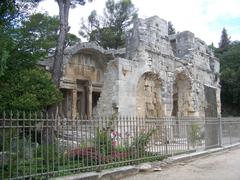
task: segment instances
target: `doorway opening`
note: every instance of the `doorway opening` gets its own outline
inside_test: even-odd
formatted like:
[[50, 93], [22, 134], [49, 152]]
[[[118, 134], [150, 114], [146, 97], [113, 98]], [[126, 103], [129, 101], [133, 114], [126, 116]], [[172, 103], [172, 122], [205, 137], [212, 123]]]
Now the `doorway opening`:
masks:
[[92, 92], [92, 105], [93, 115], [96, 110], [97, 104], [97, 103], [100, 97], [100, 92]]

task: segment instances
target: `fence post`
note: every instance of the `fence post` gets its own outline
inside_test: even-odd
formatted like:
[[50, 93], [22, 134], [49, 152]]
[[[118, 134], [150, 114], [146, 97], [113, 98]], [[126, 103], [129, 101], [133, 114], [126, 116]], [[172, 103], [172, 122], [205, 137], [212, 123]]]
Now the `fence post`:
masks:
[[189, 152], [190, 148], [190, 135], [189, 130], [191, 126], [190, 121], [186, 121], [185, 119], [186, 123], [185, 121], [186, 125], [187, 137], [187, 149]]
[[166, 155], [168, 155], [168, 151], [167, 142], [167, 131], [166, 122], [164, 122], [165, 138], [165, 143], [164, 141], [166, 148], [165, 147]]
[[221, 148], [222, 144], [222, 136], [223, 138], [222, 129], [222, 120], [221, 116], [218, 116], [219, 126], [219, 145]]
[[204, 133], [205, 145], [205, 149], [206, 151], [208, 144], [207, 146], [208, 142], [208, 138], [207, 127], [206, 122], [207, 124], [206, 117], [204, 117]]
[[230, 120], [229, 130], [230, 144], [231, 146], [232, 142], [232, 134], [231, 130], [232, 128], [232, 124]]

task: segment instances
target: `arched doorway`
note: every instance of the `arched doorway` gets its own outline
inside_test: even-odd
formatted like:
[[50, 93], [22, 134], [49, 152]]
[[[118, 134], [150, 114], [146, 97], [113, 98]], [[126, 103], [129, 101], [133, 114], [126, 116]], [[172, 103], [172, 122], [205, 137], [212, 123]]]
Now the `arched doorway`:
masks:
[[142, 75], [139, 80], [137, 86], [136, 108], [137, 115], [143, 117], [159, 117], [164, 116], [164, 113], [161, 102], [161, 81], [158, 74], [156, 74], [151, 72], [147, 72]]
[[172, 97], [173, 101], [172, 116], [181, 117], [190, 116], [192, 112], [191, 99], [192, 94], [192, 87], [190, 78], [184, 73], [181, 73], [177, 74], [175, 81], [173, 84], [173, 93]]
[[171, 115], [176, 117], [174, 121], [173, 122], [173, 137], [177, 138], [181, 137], [182, 138], [186, 138], [187, 136], [186, 122], [181, 120], [184, 117], [191, 116], [192, 110], [192, 89], [191, 80], [189, 76], [184, 72], [182, 72], [177, 74], [175, 80], [173, 84], [173, 89], [172, 100], [173, 98], [172, 105], [173, 105], [172, 109], [172, 113]]

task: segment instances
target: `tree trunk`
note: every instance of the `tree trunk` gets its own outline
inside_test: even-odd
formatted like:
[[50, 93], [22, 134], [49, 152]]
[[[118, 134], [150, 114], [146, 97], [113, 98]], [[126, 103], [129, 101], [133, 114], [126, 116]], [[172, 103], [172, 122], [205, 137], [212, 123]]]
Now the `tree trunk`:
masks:
[[68, 21], [70, 4], [70, 0], [64, 0], [66, 1], [61, 0], [57, 0], [57, 1], [59, 8], [60, 26], [60, 30], [57, 42], [57, 46], [55, 52], [53, 68], [52, 75], [53, 80], [56, 86], [59, 88], [60, 84], [60, 79], [62, 76], [62, 70], [63, 58], [65, 46], [66, 37], [69, 30]]
[[[70, 0], [57, 0], [57, 1], [59, 8], [60, 26], [59, 37], [58, 35], [57, 46], [55, 51], [54, 60], [52, 74], [52, 78], [54, 83], [57, 88], [60, 88], [60, 80], [62, 76], [62, 69], [64, 53], [66, 38], [67, 34], [69, 30], [68, 21], [70, 5]], [[44, 144], [52, 144], [54, 141], [55, 136], [54, 131], [54, 123], [53, 119], [45, 122], [45, 127], [43, 130], [43, 138]], [[54, 105], [49, 108], [49, 114], [53, 114], [54, 116], [52, 117], [57, 117], [57, 105]]]

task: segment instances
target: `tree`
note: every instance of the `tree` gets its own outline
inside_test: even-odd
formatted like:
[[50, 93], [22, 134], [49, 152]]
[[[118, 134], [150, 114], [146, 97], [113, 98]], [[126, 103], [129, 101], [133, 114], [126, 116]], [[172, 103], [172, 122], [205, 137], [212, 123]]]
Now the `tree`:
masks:
[[0, 76], [0, 84], [1, 88], [0, 95], [0, 111], [5, 109], [18, 110], [44, 110], [46, 107], [61, 101], [61, 93], [53, 84], [51, 80], [51, 76], [46, 72], [38, 68], [37, 63], [38, 60], [47, 56], [50, 51], [55, 48], [59, 21], [57, 17], [52, 17], [42, 14], [34, 14], [27, 19], [22, 21], [20, 27], [15, 27], [4, 31], [8, 38], [7, 45], [7, 53], [5, 67]]
[[1, 46], [0, 51], [0, 77], [2, 76], [6, 68], [6, 62], [9, 56], [9, 50], [7, 50], [11, 47], [12, 43], [11, 39], [9, 35], [9, 29], [12, 29], [12, 25], [11, 21], [14, 19], [16, 10], [14, 5], [14, 1], [12, 0], [6, 1], [8, 0], [2, 0], [4, 1], [0, 1], [0, 42]]
[[172, 22], [170, 20], [168, 23], [168, 35], [176, 34], [176, 31], [174, 27], [173, 26]]
[[67, 36], [67, 34], [70, 28], [68, 25], [69, 11], [70, 7], [73, 7], [78, 4], [83, 5], [85, 4], [85, 0], [56, 0], [58, 4], [59, 10], [60, 25], [60, 29], [57, 41], [57, 44], [54, 57], [53, 70], [52, 74], [53, 82], [55, 83], [56, 87], [59, 87], [60, 81], [62, 74], [63, 54], [65, 48]]
[[117, 2], [113, 0], [108, 0], [105, 5], [104, 13], [103, 17], [97, 15], [96, 11], [92, 11], [88, 18], [88, 22], [87, 25], [83, 23], [82, 24], [82, 30], [79, 32], [81, 36], [85, 38], [87, 37], [89, 41], [95, 41], [101, 46], [105, 48], [114, 48], [116, 49], [124, 46], [125, 44], [125, 33], [129, 28], [133, 22], [134, 18], [138, 17], [137, 16], [137, 10], [132, 3], [131, 0], [121, 0]]
[[[29, 19], [22, 22], [21, 33], [21, 45], [20, 49], [26, 47], [31, 49], [24, 49], [30, 51], [35, 54], [39, 55], [38, 61], [39, 60], [41, 56], [42, 58], [49, 55], [54, 53], [57, 42], [59, 27], [59, 20], [58, 16], [51, 17], [46, 14], [36, 13], [29, 17]], [[79, 37], [78, 39], [75, 35], [68, 33], [67, 32], [67, 37], [65, 42], [65, 46], [73, 45], [75, 43], [79, 41]]]
[[220, 82], [222, 87], [221, 90], [221, 95], [222, 107], [223, 115], [239, 116], [240, 114], [239, 105], [240, 107], [240, 87], [239, 83], [240, 79], [240, 42], [230, 44], [228, 48], [220, 54], [219, 58], [220, 58], [221, 75]]
[[7, 110], [12, 110], [33, 111], [42, 111], [46, 109], [46, 107], [58, 102], [63, 98], [59, 90], [55, 88], [55, 87], [51, 80], [51, 75], [45, 71], [38, 68], [32, 68], [30, 69], [26, 69], [16, 72], [12, 75], [8, 73], [9, 78], [5, 77], [4, 76], [0, 78], [1, 91], [0, 92], [0, 111]]
[[13, 18], [15, 14], [15, 10], [16, 11], [14, 4], [15, 5], [13, 0], [2, 0], [4, 1], [0, 1], [0, 25], [1, 29], [7, 25], [5, 24], [9, 24], [9, 23]]
[[219, 49], [222, 51], [226, 50], [229, 46], [231, 41], [230, 42], [230, 37], [228, 36], [227, 31], [225, 28], [223, 28], [220, 41], [219, 44]]
[[13, 36], [15, 29], [19, 27], [21, 23], [21, 21], [25, 20], [29, 15], [31, 11], [29, 9], [35, 7], [40, 0], [25, 0], [27, 1], [21, 0], [3, 0], [1, 1], [0, 2], [0, 42], [1, 46], [0, 51], [0, 76], [2, 76], [6, 68], [7, 60], [14, 46], [13, 42]]

